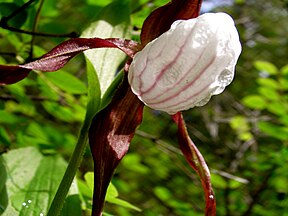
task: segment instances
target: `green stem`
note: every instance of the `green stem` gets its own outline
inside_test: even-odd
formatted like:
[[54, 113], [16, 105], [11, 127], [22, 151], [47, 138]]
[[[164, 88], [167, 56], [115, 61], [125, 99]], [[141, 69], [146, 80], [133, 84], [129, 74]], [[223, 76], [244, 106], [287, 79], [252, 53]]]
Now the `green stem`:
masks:
[[87, 144], [88, 138], [89, 129], [93, 118], [99, 110], [101, 98], [100, 86], [97, 75], [93, 66], [87, 59], [87, 68], [88, 90], [88, 97], [87, 108], [85, 118], [79, 134], [78, 140], [70, 160], [67, 168], [60, 184], [49, 209], [47, 216], [58, 216], [60, 213], [64, 203], [66, 197], [74, 178], [78, 168], [80, 164]]
[[82, 126], [80, 132], [77, 143], [65, 173], [59, 186], [55, 196], [49, 209], [47, 216], [57, 216], [59, 215], [64, 203], [66, 197], [74, 178], [77, 170], [79, 166], [87, 144], [88, 137], [88, 133], [91, 122], [87, 116], [86, 117]]

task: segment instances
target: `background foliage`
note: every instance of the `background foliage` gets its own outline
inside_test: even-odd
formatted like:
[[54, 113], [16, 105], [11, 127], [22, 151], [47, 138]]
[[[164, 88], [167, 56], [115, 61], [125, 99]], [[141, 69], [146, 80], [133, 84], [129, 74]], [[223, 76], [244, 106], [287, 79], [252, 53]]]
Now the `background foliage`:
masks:
[[[288, 2], [279, 0], [234, 0], [221, 3], [213, 1], [204, 1], [202, 11], [223, 11], [232, 15], [239, 31], [243, 48], [237, 68], [235, 80], [222, 95], [214, 97], [206, 106], [184, 112], [190, 135], [204, 156], [211, 170], [213, 183], [218, 205], [218, 215], [234, 216], [261, 215], [288, 215], [288, 93], [288, 43], [287, 34]], [[79, 55], [60, 71], [55, 73], [34, 72], [26, 79], [17, 84], [0, 87], [0, 213], [7, 209], [3, 215], [45, 215], [48, 203], [52, 200], [76, 141], [78, 132], [85, 113], [86, 99], [86, 70], [83, 55]], [[201, 185], [195, 173], [188, 167], [177, 146], [176, 127], [168, 115], [146, 108], [143, 122], [132, 143], [129, 152], [124, 158], [116, 172], [109, 190], [105, 210], [107, 214], [122, 215], [145, 215], [149, 216], [164, 215], [203, 215], [204, 201]], [[79, 35], [92, 23], [100, 19], [99, 13], [113, 0], [88, 0], [84, 1], [68, 0], [38, 0], [8, 22], [10, 26], [30, 31], [58, 34], [68, 34], [74, 31]], [[0, 28], [0, 64], [18, 64], [40, 56], [67, 38], [34, 36]], [[61, 215], [89, 215], [91, 204], [93, 169], [90, 151], [88, 148]], [[139, 30], [144, 20], [153, 9], [164, 4], [168, 0], [125, 0], [126, 8], [114, 8], [114, 13], [106, 11], [108, 17], [112, 14], [130, 13], [131, 23], [129, 30], [131, 37], [135, 40], [139, 40]], [[0, 0], [0, 18], [8, 15], [25, 2], [21, 0]]]

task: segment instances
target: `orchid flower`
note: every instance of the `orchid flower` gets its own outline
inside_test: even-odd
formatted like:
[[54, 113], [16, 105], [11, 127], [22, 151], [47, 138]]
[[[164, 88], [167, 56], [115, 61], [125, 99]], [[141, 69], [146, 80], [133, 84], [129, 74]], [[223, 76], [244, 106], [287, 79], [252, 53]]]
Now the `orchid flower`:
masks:
[[200, 16], [198, 18], [186, 20], [178, 20], [173, 23], [170, 29], [154, 40], [149, 43], [139, 52], [137, 52], [129, 69], [128, 77], [132, 90], [138, 97], [142, 101], [148, 106], [154, 109], [164, 111], [170, 114], [174, 114], [180, 111], [189, 109], [195, 106], [201, 106], [207, 103], [212, 95], [221, 93], [227, 85], [231, 83], [234, 75], [234, 70], [236, 63], [241, 51], [241, 47], [237, 30], [231, 17], [224, 13], [208, 13]]
[[15, 66], [0, 66], [0, 85], [12, 84], [25, 78], [31, 70], [55, 71], [61, 68], [72, 58], [77, 54], [89, 49], [100, 48], [118, 48], [127, 54], [130, 58], [125, 67], [126, 73], [124, 79], [118, 88], [109, 105], [96, 114], [92, 121], [89, 131], [89, 142], [94, 161], [95, 172], [94, 177], [93, 216], [101, 215], [104, 203], [106, 191], [115, 169], [128, 150], [129, 145], [137, 127], [141, 123], [144, 104], [152, 108], [166, 112], [171, 115], [173, 120], [178, 126], [178, 138], [180, 147], [188, 163], [196, 172], [201, 180], [205, 195], [206, 202], [205, 215], [210, 216], [216, 215], [216, 202], [211, 184], [209, 170], [202, 155], [189, 137], [181, 111], [206, 104], [211, 96], [222, 92], [227, 85], [232, 81], [236, 63], [241, 51], [238, 33], [231, 17], [225, 13], [206, 14], [199, 16], [202, 0], [174, 0], [169, 3], [157, 9], [148, 16], [143, 25], [141, 33], [141, 43], [123, 39], [79, 38], [71, 39], [59, 45], [37, 60], [26, 64]]

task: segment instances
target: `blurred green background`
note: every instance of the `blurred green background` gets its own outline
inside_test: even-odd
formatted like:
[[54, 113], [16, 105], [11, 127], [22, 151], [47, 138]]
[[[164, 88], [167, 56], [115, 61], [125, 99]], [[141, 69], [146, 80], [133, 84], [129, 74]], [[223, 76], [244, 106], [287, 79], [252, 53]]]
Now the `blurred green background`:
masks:
[[[288, 35], [288, 2], [280, 0], [255, 0], [207, 1], [203, 0], [202, 12], [215, 12], [222, 11], [230, 14], [234, 19], [240, 34], [243, 50], [236, 68], [235, 79], [223, 94], [213, 97], [207, 105], [183, 112], [190, 136], [204, 156], [211, 171], [213, 185], [217, 201], [217, 213], [221, 216], [259, 216], [288, 216]], [[76, 142], [78, 131], [84, 118], [86, 102], [86, 70], [83, 54], [76, 57], [60, 71], [55, 73], [34, 72], [26, 79], [16, 84], [0, 87], [0, 213], [6, 211], [3, 215], [14, 216], [20, 212], [24, 215], [44, 215], [47, 210], [47, 203], [38, 203], [32, 208], [35, 199], [51, 201]], [[176, 133], [177, 129], [167, 114], [145, 108], [143, 122], [139, 128], [131, 144], [130, 149], [118, 168], [112, 181], [117, 190], [112, 185], [108, 194], [116, 199], [107, 200], [105, 208], [106, 215], [184, 216], [188, 215], [199, 216], [204, 214], [205, 203], [201, 184], [196, 174], [186, 163], [178, 148]], [[58, 34], [64, 34], [75, 32], [79, 35], [93, 22], [99, 19], [99, 12], [113, 0], [88, 0], [84, 1], [70, 0], [40, 0], [35, 2], [8, 22], [10, 26], [30, 31]], [[0, 64], [19, 64], [40, 56], [68, 38], [34, 36], [0, 28]], [[92, 159], [88, 148], [68, 198], [62, 215], [89, 215], [91, 210], [91, 197]], [[152, 10], [168, 2], [167, 0], [124, 0], [132, 21], [129, 29], [131, 38], [138, 41], [142, 23]], [[27, 1], [19, 0], [0, 0], [0, 18], [9, 14]], [[114, 16], [122, 12], [125, 8], [114, 8]]]

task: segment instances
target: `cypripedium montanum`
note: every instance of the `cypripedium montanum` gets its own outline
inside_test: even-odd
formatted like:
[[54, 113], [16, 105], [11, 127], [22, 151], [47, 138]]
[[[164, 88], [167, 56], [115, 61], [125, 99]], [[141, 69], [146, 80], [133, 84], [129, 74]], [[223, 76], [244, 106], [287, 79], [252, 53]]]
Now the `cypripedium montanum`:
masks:
[[241, 50], [238, 33], [231, 17], [224, 13], [210, 13], [199, 16], [202, 0], [172, 0], [171, 2], [153, 11], [144, 22], [140, 38], [142, 43], [116, 38], [103, 39], [99, 38], [76, 38], [65, 41], [37, 60], [26, 64], [15, 66], [0, 66], [0, 85], [12, 84], [24, 79], [31, 70], [50, 71], [55, 71], [61, 68], [72, 58], [77, 54], [89, 49], [100, 48], [118, 48], [130, 57], [125, 67], [126, 72], [123, 81], [118, 87], [109, 105], [95, 115], [89, 129], [89, 142], [94, 161], [94, 177], [93, 216], [101, 216], [107, 188], [117, 166], [127, 152], [137, 126], [141, 123], [144, 104], [154, 109], [167, 112], [178, 126], [178, 137], [180, 148], [189, 164], [196, 172], [201, 180], [205, 195], [206, 202], [205, 215], [210, 216], [216, 215], [216, 202], [211, 184], [209, 170], [203, 157], [189, 137], [181, 111], [206, 104], [212, 95], [220, 94], [233, 79], [235, 66]]

